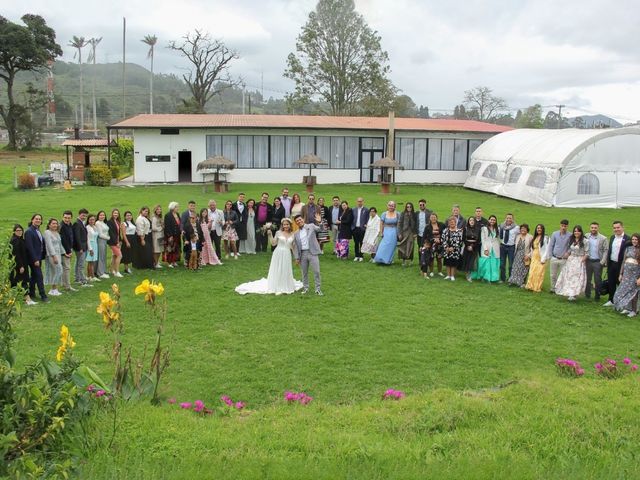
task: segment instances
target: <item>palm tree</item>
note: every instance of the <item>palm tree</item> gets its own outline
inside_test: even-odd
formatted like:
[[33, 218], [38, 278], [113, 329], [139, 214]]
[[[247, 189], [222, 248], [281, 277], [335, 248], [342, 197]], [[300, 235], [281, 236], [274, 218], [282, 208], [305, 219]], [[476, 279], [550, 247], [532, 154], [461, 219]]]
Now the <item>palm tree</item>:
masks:
[[150, 48], [147, 56], [150, 60], [151, 65], [150, 70], [151, 71], [150, 78], [150, 114], [153, 114], [153, 72], [154, 52], [154, 48], [157, 42], [157, 37], [154, 35], [146, 35], [141, 41], [149, 46]]
[[91, 45], [91, 51], [89, 55], [88, 61], [93, 63], [92, 88], [92, 97], [93, 119], [93, 125], [94, 135], [97, 135], [97, 118], [96, 97], [95, 93], [96, 81], [96, 49], [97, 45], [102, 41], [102, 37], [97, 38], [93, 38], [89, 39], [87, 43]]
[[[80, 129], [82, 130], [84, 127], [84, 113], [83, 90], [82, 60], [82, 48], [87, 45], [87, 43], [84, 37], [79, 37], [73, 36], [71, 41], [69, 42], [69, 46], [77, 49], [79, 67], [80, 69], [80, 73], [79, 77], [80, 81]], [[74, 56], [75, 59], [75, 53]]]

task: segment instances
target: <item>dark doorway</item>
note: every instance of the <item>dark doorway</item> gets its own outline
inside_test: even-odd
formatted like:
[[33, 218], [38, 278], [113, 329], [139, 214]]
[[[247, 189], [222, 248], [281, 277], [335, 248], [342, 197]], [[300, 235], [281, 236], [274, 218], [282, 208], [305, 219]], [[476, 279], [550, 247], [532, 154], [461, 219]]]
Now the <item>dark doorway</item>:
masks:
[[192, 182], [192, 155], [190, 151], [179, 151], [178, 154], [178, 182]]

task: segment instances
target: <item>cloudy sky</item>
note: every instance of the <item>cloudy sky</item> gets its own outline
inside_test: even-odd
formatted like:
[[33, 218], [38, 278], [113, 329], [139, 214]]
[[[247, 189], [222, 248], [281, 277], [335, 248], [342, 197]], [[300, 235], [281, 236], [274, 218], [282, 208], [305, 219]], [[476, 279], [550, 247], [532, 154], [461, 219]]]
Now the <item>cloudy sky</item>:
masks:
[[[450, 110], [461, 101], [465, 90], [481, 85], [490, 87], [513, 108], [522, 108], [537, 103], [548, 106], [565, 103], [568, 116], [601, 112], [625, 123], [640, 120], [640, 7], [636, 0], [603, 1], [599, 0], [468, 0], [460, 1], [412, 0], [356, 0], [356, 8], [382, 37], [383, 48], [389, 52], [392, 82], [419, 105], [427, 105], [432, 111]], [[25, 0], [4, 5], [1, 14], [16, 22], [24, 12], [42, 15], [57, 32], [59, 43], [64, 46], [64, 60], [73, 61], [73, 50], [66, 46], [71, 36], [104, 37], [97, 54], [98, 62], [117, 62], [122, 56], [122, 16], [127, 18], [127, 61], [146, 64], [146, 47], [138, 40], [147, 34], [157, 34], [161, 48], [196, 28], [209, 32], [240, 52], [241, 59], [234, 64], [233, 73], [242, 76], [250, 89], [264, 87], [265, 96], [280, 97], [293, 88], [292, 82], [282, 77], [287, 54], [295, 50], [295, 39], [317, 0], [157, 0], [150, 2], [131, 0], [52, 2], [48, 0]], [[179, 73], [189, 66], [178, 56], [164, 47], [156, 52], [156, 71]]]

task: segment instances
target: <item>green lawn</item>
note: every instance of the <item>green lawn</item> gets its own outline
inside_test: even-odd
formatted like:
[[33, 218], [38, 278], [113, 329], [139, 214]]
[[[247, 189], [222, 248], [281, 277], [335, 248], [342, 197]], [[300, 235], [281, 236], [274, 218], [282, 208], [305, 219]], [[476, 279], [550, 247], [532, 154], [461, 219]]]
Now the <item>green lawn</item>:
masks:
[[[592, 365], [608, 356], [639, 358], [638, 337], [640, 323], [614, 313], [582, 298], [573, 304], [545, 292], [536, 294], [500, 285], [421, 279], [417, 266], [406, 268], [339, 261], [328, 254], [321, 258], [324, 296], [237, 296], [233, 290], [237, 284], [266, 275], [270, 256], [262, 253], [195, 272], [177, 271], [139, 272], [118, 282], [122, 290], [126, 330], [123, 341], [138, 355], [153, 343], [154, 326], [139, 297], [133, 296], [134, 285], [148, 276], [165, 284], [169, 315], [167, 339], [171, 342], [171, 363], [160, 391], [164, 397], [218, 406], [223, 393], [248, 404], [243, 413], [202, 418], [168, 404], [154, 408], [145, 403], [127, 406], [113, 449], [105, 449], [109, 419], [97, 417], [94, 435], [98, 446], [79, 466], [79, 478], [505, 478], [633, 478], [639, 476], [637, 442], [640, 435], [638, 375], [612, 381], [596, 378]], [[233, 192], [224, 196], [202, 193], [202, 186], [165, 186], [138, 188], [77, 188], [70, 192], [54, 189], [18, 193], [8, 186], [7, 167], [0, 169], [3, 226], [28, 221], [32, 212], [59, 216], [63, 209], [131, 209], [175, 200], [184, 205], [192, 198], [202, 207], [209, 198], [233, 198], [241, 190], [254, 199], [263, 190], [278, 194], [281, 185], [232, 185]], [[388, 197], [401, 202], [427, 197], [429, 207], [444, 215], [458, 202], [465, 217], [478, 205], [502, 219], [507, 211], [514, 212], [517, 222], [546, 223], [552, 231], [564, 216], [573, 223], [601, 222], [607, 235], [613, 218], [624, 219], [629, 233], [640, 226], [640, 210], [547, 209], [455, 187], [400, 186], [400, 192], [389, 197], [378, 194], [378, 186], [358, 185], [319, 186], [316, 193], [328, 197], [337, 194], [352, 201], [361, 194], [368, 205], [382, 209]], [[99, 285], [25, 310], [17, 328], [19, 359], [24, 365], [41, 355], [54, 356], [60, 323], [68, 325], [78, 345], [74, 353], [105, 377], [110, 376], [110, 340], [95, 312]], [[568, 379], [557, 376], [553, 361], [559, 356], [578, 359], [588, 371], [584, 379]], [[304, 391], [315, 398], [308, 406], [284, 404], [283, 394], [286, 390]], [[398, 402], [380, 400], [387, 387], [404, 390], [408, 397]]]

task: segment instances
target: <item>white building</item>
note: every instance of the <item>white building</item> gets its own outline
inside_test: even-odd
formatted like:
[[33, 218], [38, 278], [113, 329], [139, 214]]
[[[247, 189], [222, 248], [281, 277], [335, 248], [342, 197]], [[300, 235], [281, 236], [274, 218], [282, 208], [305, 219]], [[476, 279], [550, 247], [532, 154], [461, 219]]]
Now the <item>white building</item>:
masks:
[[[313, 170], [320, 184], [367, 182], [376, 182], [380, 172], [368, 168], [372, 162], [385, 156], [390, 131], [388, 117], [344, 117], [277, 115], [211, 115], [145, 114], [130, 118], [108, 127], [109, 137], [114, 139], [114, 131], [124, 130], [133, 131], [134, 145], [134, 181], [139, 183], [158, 182], [203, 182], [203, 176], [196, 171], [198, 163], [213, 155], [222, 155], [235, 162], [236, 168], [227, 176], [230, 182], [273, 182], [292, 183], [301, 182], [305, 167], [299, 167], [293, 163], [309, 152], [329, 163]], [[470, 156], [483, 141], [510, 128], [476, 121], [436, 119], [396, 118], [393, 125], [395, 157], [406, 169], [396, 173], [396, 181], [418, 183], [462, 183], [467, 179]]]
[[519, 129], [496, 135], [476, 150], [471, 157], [471, 167], [468, 178], [465, 183], [466, 187], [545, 206], [611, 208], [640, 205], [640, 126], [611, 129], [563, 129], [559, 130]]

